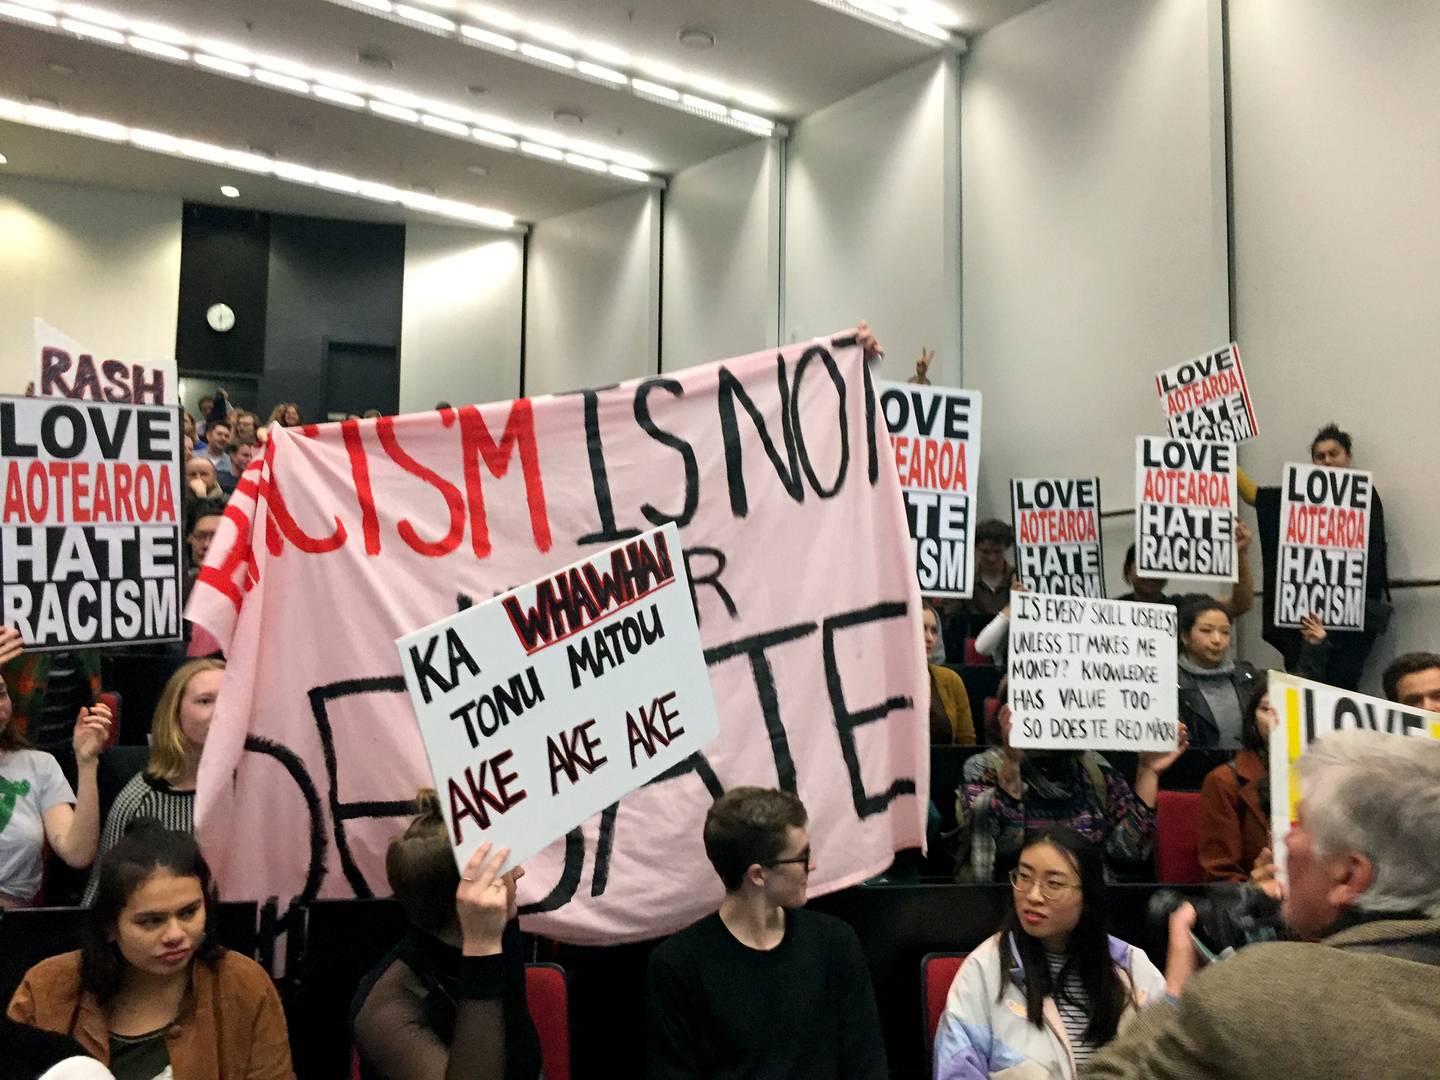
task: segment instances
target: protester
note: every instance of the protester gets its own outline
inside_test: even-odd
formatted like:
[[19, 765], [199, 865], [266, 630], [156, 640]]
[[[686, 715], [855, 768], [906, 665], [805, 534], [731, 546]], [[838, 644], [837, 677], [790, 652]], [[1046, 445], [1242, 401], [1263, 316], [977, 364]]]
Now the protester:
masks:
[[934, 351], [922, 347], [920, 355], [915, 364], [915, 371], [906, 383], [917, 385], [932, 385], [928, 375], [928, 370], [934, 359]]
[[986, 750], [966, 760], [955, 801], [960, 841], [956, 870], [962, 880], [985, 882], [1002, 880], [1018, 859], [1028, 830], [1064, 825], [1102, 847], [1111, 864], [1133, 863], [1148, 859], [1153, 848], [1159, 777], [1189, 744], [1182, 724], [1180, 746], [1175, 751], [1139, 754], [1134, 788], [1098, 753], [1091, 751], [1024, 750], [1010, 746], [1011, 720], [1007, 681], [1001, 681], [998, 716], [1003, 745]]
[[1386, 698], [1409, 707], [1440, 712], [1440, 654], [1425, 652], [1409, 652], [1396, 657], [1384, 671], [1382, 681]]
[[1203, 780], [1198, 821], [1197, 852], [1206, 881], [1254, 882], [1273, 892], [1274, 870], [1270, 847], [1271, 834], [1268, 742], [1278, 719], [1269, 699], [1267, 676], [1261, 674], [1254, 681], [1242, 721], [1241, 748], [1233, 759], [1213, 769]]
[[29, 970], [10, 1003], [8, 1015], [21, 1023], [73, 1036], [91, 1056], [111, 1067], [118, 1080], [148, 1080], [161, 1076], [290, 1080], [293, 1074], [285, 1020], [278, 994], [264, 970], [249, 958], [221, 947], [212, 930], [211, 915], [216, 903], [208, 867], [190, 834], [162, 829], [157, 822], [140, 819], [105, 858], [82, 949], [46, 959]]
[[185, 465], [185, 478], [188, 490], [195, 497], [202, 499], [224, 500], [225, 495], [219, 484], [218, 475], [213, 464], [207, 456], [196, 455]]
[[[42, 852], [46, 841], [59, 858], [74, 869], [88, 868], [94, 857], [99, 829], [98, 759], [107, 742], [112, 719], [109, 709], [103, 704], [80, 708], [73, 729], [72, 742], [79, 792], [78, 797], [53, 755], [30, 747], [16, 726], [13, 705], [6, 682], [0, 679], [0, 909], [30, 905], [41, 890], [43, 878]], [[23, 651], [19, 633], [11, 627], [0, 628], [0, 664], [16, 659]]]
[[[1236, 518], [1234, 522], [1237, 572], [1237, 579], [1229, 597], [1219, 600], [1232, 619], [1237, 618], [1249, 611], [1254, 605], [1254, 579], [1248, 556], [1253, 534], [1245, 523]], [[1123, 577], [1132, 590], [1116, 598], [1121, 600], [1173, 605], [1179, 607], [1189, 600], [1208, 594], [1166, 594], [1167, 579], [1140, 576], [1137, 572], [1136, 549], [1132, 543], [1127, 550], [1123, 565]]]
[[[1244, 705], [1249, 702], [1262, 675], [1248, 662], [1231, 658], [1232, 620], [1222, 601], [1204, 596], [1188, 600], [1180, 610], [1178, 618], [1177, 702], [1179, 719], [1189, 727], [1192, 746], [1234, 749], [1241, 746]], [[1296, 674], [1309, 678], [1321, 678], [1325, 669], [1328, 633], [1318, 619], [1307, 615], [1303, 622], [1305, 646], [1298, 658]]]
[[935, 1080], [980, 1080], [999, 1075], [1032, 1076], [1070, 1080], [1141, 1006], [1164, 993], [1164, 978], [1143, 951], [1106, 934], [1107, 903], [1104, 864], [1099, 847], [1067, 828], [1052, 828], [1029, 837], [1010, 876], [1014, 896], [999, 931], [967, 956], [951, 986], [933, 1047]]
[[213, 395], [206, 395], [199, 398], [198, 407], [199, 414], [197, 426], [197, 434], [198, 438], [197, 449], [202, 449], [207, 436], [206, 431], [209, 417], [214, 406], [215, 399]]
[[[936, 663], [927, 663], [930, 687], [930, 736], [932, 744], [976, 745], [976, 736], [971, 707], [966, 687], [957, 673]], [[922, 609], [925, 649], [928, 658], [933, 654], [940, 637], [938, 610], [927, 602]]]
[[166, 682], [152, 719], [148, 765], [121, 789], [109, 809], [100, 838], [99, 857], [93, 867], [82, 902], [87, 907], [94, 901], [105, 856], [121, 839], [135, 819], [152, 817], [166, 828], [193, 834], [196, 783], [201, 756], [225, 668], [223, 660], [201, 659], [185, 662]]
[[258, 441], [257, 428], [257, 418], [255, 414], [244, 410], [236, 410], [232, 418], [234, 423], [233, 436], [234, 445], [256, 445]]
[[217, 499], [198, 499], [187, 503], [186, 510], [185, 539], [188, 553], [184, 586], [184, 594], [187, 599], [207, 555], [209, 546], [222, 521], [225, 510], [224, 503]]
[[207, 427], [207, 440], [204, 456], [213, 466], [218, 475], [233, 471], [229, 456], [231, 431], [228, 421], [222, 420], [214, 420]]
[[515, 883], [524, 872], [519, 867], [500, 875], [509, 850], [492, 851], [489, 841], [479, 846], [460, 876], [436, 791], [426, 789], [417, 794], [418, 816], [390, 843], [386, 857], [387, 878], [413, 925], [408, 935], [363, 981], [352, 1004], [351, 1023], [363, 1077], [390, 1080], [529, 1080], [540, 1073], [540, 1049], [526, 1001], [524, 953], [516, 920]]
[[260, 453], [258, 446], [253, 443], [240, 443], [232, 446], [229, 452], [230, 472], [219, 476], [218, 480], [223, 493], [227, 496], [233, 492], [246, 468]]
[[1368, 731], [1342, 731], [1311, 745], [1296, 763], [1300, 789], [1298, 820], [1286, 838], [1288, 885], [1281, 912], [1299, 941], [1254, 944], [1197, 975], [1198, 958], [1189, 936], [1196, 919], [1194, 908], [1184, 904], [1170, 920], [1166, 991], [1179, 1001], [1153, 1003], [1095, 1060], [1088, 1076], [1100, 1080], [1269, 1080], [1274, 1077], [1368, 1076], [1396, 1080], [1433, 1080], [1440, 1035], [1440, 865], [1435, 838], [1440, 835], [1440, 742]]
[[[1007, 602], [1004, 608], [984, 627], [976, 638], [974, 645], [976, 652], [991, 659], [997, 666], [1005, 667], [1008, 653], [1011, 602]], [[1011, 581], [1011, 596], [1027, 591], [1021, 579], [1017, 577]]]
[[187, 410], [183, 410], [182, 415], [182, 432], [183, 436], [191, 440], [191, 446], [198, 439], [198, 435], [195, 417]]
[[882, 1078], [889, 1074], [869, 972], [853, 930], [836, 918], [805, 910], [808, 876], [814, 868], [804, 805], [791, 792], [737, 786], [711, 805], [704, 827], [705, 851], [727, 891], [718, 912], [670, 938], [655, 950], [650, 960], [648, 995], [648, 1075], [655, 1078], [732, 1076], [814, 1078], [847, 1077]]
[[959, 603], [959, 610], [971, 618], [970, 628], [973, 632], [1009, 604], [1010, 584], [1014, 576], [1014, 568], [1008, 563], [1008, 554], [1013, 545], [1014, 533], [1010, 525], [998, 519], [989, 519], [978, 523], [975, 530], [975, 551], [974, 584], [972, 597]]

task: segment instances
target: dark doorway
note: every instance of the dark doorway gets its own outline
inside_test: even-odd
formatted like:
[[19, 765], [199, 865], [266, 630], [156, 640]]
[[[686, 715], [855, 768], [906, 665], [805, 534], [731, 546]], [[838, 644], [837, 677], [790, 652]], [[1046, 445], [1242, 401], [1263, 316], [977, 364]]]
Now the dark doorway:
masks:
[[343, 419], [351, 413], [362, 415], [369, 409], [378, 409], [384, 416], [398, 413], [400, 369], [397, 349], [392, 346], [329, 341], [326, 345], [325, 370], [325, 418], [329, 420]]

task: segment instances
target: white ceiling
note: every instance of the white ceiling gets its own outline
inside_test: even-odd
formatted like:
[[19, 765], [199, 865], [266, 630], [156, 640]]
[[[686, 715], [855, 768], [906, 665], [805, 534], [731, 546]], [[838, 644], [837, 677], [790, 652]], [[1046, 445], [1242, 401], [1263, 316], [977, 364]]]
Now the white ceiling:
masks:
[[[635, 189], [632, 182], [481, 145], [462, 138], [63, 33], [0, 21], [0, 97], [50, 102], [67, 111], [240, 149], [250, 147], [284, 160], [492, 208], [531, 223]], [[286, 59], [591, 142], [643, 158], [661, 178], [753, 139], [756, 135], [656, 102], [324, 0], [93, 0], [94, 7]], [[638, 60], [655, 61], [772, 98], [780, 121], [790, 122], [933, 55], [937, 49], [807, 0], [494, 0], [492, 6], [624, 49]], [[198, 201], [222, 202], [217, 187], [230, 182], [241, 189], [240, 206], [378, 220], [413, 220], [427, 216], [416, 211], [93, 139], [0, 122], [0, 151], [10, 159], [1, 173], [160, 192]], [[952, 0], [961, 33], [975, 34], [1033, 5], [1039, 0]], [[701, 29], [715, 37], [715, 47], [699, 52], [679, 45], [680, 29]], [[360, 63], [361, 51], [378, 52], [394, 62], [388, 71]], [[581, 115], [580, 126], [560, 127], [552, 117], [557, 109]], [[446, 15], [467, 18], [464, 1]]]

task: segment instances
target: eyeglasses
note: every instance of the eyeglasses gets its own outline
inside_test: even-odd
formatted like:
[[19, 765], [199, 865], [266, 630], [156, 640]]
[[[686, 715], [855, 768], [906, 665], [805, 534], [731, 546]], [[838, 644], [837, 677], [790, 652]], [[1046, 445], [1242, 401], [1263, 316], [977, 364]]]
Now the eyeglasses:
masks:
[[790, 858], [774, 860], [764, 865], [771, 868], [780, 866], [793, 864], [802, 866], [808, 874], [812, 856], [811, 848], [807, 846], [797, 855]]
[[1081, 888], [1078, 883], [1064, 882], [1052, 879], [1038, 879], [1028, 871], [1016, 868], [1010, 871], [1009, 879], [1015, 891], [1027, 895], [1037, 883], [1043, 898], [1050, 901], [1060, 900], [1068, 890]]

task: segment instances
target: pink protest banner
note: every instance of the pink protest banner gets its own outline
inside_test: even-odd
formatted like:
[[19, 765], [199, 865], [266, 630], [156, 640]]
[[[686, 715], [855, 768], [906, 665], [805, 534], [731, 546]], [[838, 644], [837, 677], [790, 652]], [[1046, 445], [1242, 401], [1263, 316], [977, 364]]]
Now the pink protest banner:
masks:
[[704, 813], [722, 791], [747, 783], [795, 789], [810, 810], [814, 895], [846, 887], [885, 869], [896, 849], [922, 845], [928, 794], [924, 663], [904, 507], [873, 385], [858, 348], [849, 340], [793, 346], [600, 390], [277, 432], [241, 479], [186, 612], [220, 640], [230, 660], [202, 763], [196, 828], [226, 898], [280, 898], [283, 929], [297, 904], [312, 898], [386, 895], [383, 853], [430, 773], [393, 640], [670, 520], [677, 525], [720, 726], [716, 740], [527, 860], [520, 895], [525, 928], [579, 944], [634, 941], [676, 930], [715, 908], [722, 891], [700, 843]]

